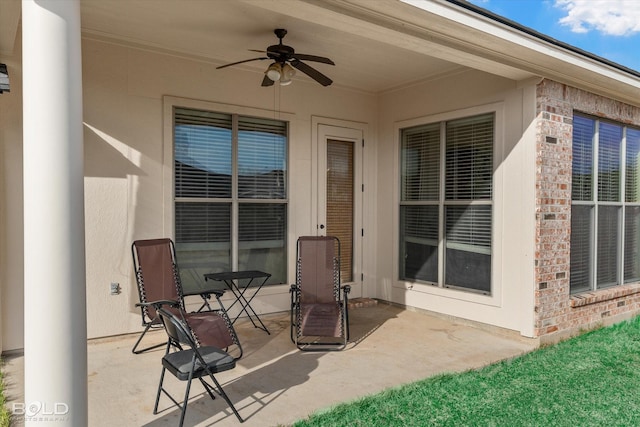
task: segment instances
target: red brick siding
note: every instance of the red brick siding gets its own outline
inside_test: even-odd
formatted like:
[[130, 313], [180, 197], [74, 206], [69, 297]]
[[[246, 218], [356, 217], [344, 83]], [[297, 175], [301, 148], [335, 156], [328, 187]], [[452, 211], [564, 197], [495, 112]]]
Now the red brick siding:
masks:
[[536, 198], [535, 311], [535, 336], [542, 336], [554, 333], [592, 327], [608, 317], [640, 312], [640, 284], [626, 285], [571, 297], [569, 288], [570, 258], [572, 127], [574, 110], [628, 124], [640, 125], [640, 108], [634, 107], [552, 81], [545, 80], [537, 86]]

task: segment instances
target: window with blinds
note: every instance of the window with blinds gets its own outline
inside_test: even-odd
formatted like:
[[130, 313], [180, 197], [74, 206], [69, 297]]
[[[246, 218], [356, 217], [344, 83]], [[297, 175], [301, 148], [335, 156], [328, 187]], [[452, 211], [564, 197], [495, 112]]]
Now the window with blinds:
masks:
[[174, 108], [175, 240], [183, 283], [186, 289], [196, 289], [200, 284], [204, 273], [253, 269], [266, 271], [272, 274], [269, 283], [286, 283], [287, 167], [288, 125], [281, 121], [184, 108]]
[[572, 168], [572, 197], [570, 289], [572, 293], [590, 291], [628, 283], [640, 281], [640, 143], [640, 129], [575, 113], [572, 146], [573, 161]]
[[487, 294], [491, 294], [492, 215], [494, 130], [495, 124], [494, 113], [418, 126], [401, 130], [400, 272], [400, 279], [424, 282], [440, 286], [470, 290]]

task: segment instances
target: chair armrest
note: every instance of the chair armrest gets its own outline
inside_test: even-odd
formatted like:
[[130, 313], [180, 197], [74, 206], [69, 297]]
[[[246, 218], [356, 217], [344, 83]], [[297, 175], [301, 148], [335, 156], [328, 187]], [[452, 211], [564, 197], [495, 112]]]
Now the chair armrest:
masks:
[[345, 308], [348, 301], [348, 295], [351, 289], [351, 286], [349, 285], [343, 285], [341, 288], [343, 292], [343, 298], [342, 296], [345, 306]]
[[225, 291], [223, 290], [207, 290], [209, 291], [200, 292], [199, 295], [204, 299], [210, 299], [212, 294], [217, 298], [219, 298], [223, 296]]
[[212, 294], [217, 298], [222, 297], [225, 291], [221, 289], [220, 290], [214, 289], [210, 289], [208, 290], [196, 290], [188, 292], [183, 293], [183, 296], [194, 296], [198, 295], [202, 297], [204, 299], [210, 299]]
[[172, 307], [178, 307], [180, 306], [179, 301], [173, 300], [158, 300], [156, 301], [152, 301], [144, 303], [136, 303], [135, 306], [138, 307], [149, 307], [151, 306], [157, 309], [163, 306], [164, 305], [168, 305]]
[[291, 303], [292, 317], [294, 308], [295, 307], [299, 305], [299, 292], [298, 292], [300, 288], [297, 284], [292, 284], [290, 287], [290, 295]]

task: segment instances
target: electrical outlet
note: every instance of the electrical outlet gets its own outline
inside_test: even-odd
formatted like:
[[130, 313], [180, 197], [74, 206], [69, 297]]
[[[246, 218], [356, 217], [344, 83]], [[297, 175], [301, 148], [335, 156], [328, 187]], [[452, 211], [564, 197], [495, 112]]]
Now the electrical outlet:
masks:
[[111, 284], [110, 282], [110, 294], [113, 295], [117, 295], [121, 293], [121, 291], [120, 284], [116, 282], [112, 282]]

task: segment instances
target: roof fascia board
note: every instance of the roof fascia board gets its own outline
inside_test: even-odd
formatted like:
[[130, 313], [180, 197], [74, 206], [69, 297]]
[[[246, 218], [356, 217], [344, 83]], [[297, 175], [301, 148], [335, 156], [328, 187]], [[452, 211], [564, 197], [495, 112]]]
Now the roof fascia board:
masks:
[[[627, 102], [636, 105], [640, 105], [640, 75], [632, 70], [625, 70], [598, 59], [593, 55], [583, 53], [578, 49], [570, 49], [559, 43], [553, 43], [511, 25], [507, 25], [446, 0], [400, 0], [408, 4], [419, 4], [418, 8], [445, 18], [451, 22], [446, 26], [436, 28], [441, 33], [452, 38], [468, 35], [459, 45], [470, 45], [474, 51], [500, 62], [529, 71], [534, 74]], [[416, 20], [409, 14], [406, 19]], [[465, 26], [460, 28], [457, 24]]]
[[[640, 75], [634, 75], [633, 70], [625, 71], [608, 64], [603, 60], [595, 59], [595, 55], [591, 55], [576, 48], [570, 49], [559, 42], [553, 43], [536, 36], [512, 25], [507, 25], [456, 4], [448, 0], [399, 0], [405, 3], [439, 16], [464, 26], [468, 32], [460, 32], [460, 28], [450, 24], [437, 28], [441, 34], [453, 38], [460, 38], [460, 34], [468, 34], [470, 30], [472, 37], [464, 38], [464, 43], [472, 45], [479, 51], [488, 53], [502, 52], [505, 47], [512, 51], [515, 44], [521, 52], [523, 48], [532, 53], [536, 53], [592, 71], [636, 85], [640, 87]], [[488, 49], [484, 42], [490, 41], [500, 50]], [[538, 64], [535, 60], [532, 65]], [[406, 17], [411, 19], [411, 14]], [[525, 63], [519, 58], [519, 62]]]
[[614, 62], [590, 52], [553, 38], [545, 34], [528, 27], [522, 25], [516, 22], [491, 12], [475, 5], [466, 0], [445, 0], [448, 2], [469, 10], [480, 15], [487, 17], [493, 21], [503, 24], [530, 35], [536, 38], [550, 43], [581, 55], [595, 60], [636, 76], [640, 77], [640, 70], [635, 70]]

